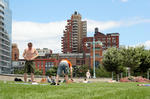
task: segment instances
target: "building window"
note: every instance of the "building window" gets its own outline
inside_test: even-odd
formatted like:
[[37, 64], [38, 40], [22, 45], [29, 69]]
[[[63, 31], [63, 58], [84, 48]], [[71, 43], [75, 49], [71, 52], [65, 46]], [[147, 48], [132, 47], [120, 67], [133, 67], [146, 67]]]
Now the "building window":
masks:
[[95, 54], [96, 57], [100, 57], [100, 55], [99, 54]]
[[99, 61], [95, 61], [95, 67], [98, 68], [100, 64], [100, 62]]
[[95, 50], [100, 50], [100, 47], [96, 47]]

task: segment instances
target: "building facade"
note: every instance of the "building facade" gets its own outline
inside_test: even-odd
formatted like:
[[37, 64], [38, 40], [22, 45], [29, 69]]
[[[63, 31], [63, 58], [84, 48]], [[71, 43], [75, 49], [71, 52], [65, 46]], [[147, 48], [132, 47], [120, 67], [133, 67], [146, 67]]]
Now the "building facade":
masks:
[[87, 23], [86, 21], [82, 21], [82, 18], [80, 14], [75, 11], [76, 12], [72, 15], [70, 20], [67, 20], [67, 24], [63, 33], [62, 42], [62, 52], [65, 53], [81, 53], [83, 51], [82, 40], [84, 38], [87, 36]]
[[17, 59], [19, 60], [15, 60], [13, 61], [12, 59], [12, 73], [16, 72], [14, 71], [16, 70], [20, 70], [18, 71], [24, 70], [25, 63], [25, 59]]
[[73, 66], [77, 66], [86, 65], [90, 67], [90, 53], [86, 53], [85, 55], [82, 53], [70, 53], [66, 54], [59, 54], [59, 60], [66, 59], [67, 59], [71, 62]]
[[19, 57], [19, 50], [17, 44], [13, 43], [12, 46], [12, 61], [18, 61]]
[[39, 55], [38, 55], [37, 59], [49, 58], [52, 54], [52, 50], [47, 48], [43, 48], [43, 49], [38, 48], [35, 50], [37, 50]]
[[[109, 48], [114, 47], [119, 48], [119, 33], [110, 33], [106, 34], [106, 35], [98, 31], [98, 28], [95, 28], [95, 32], [94, 37], [95, 41], [99, 41], [102, 42], [102, 47], [103, 51]], [[89, 53], [90, 53], [90, 47], [86, 47], [86, 43], [89, 42], [93, 43], [91, 42], [93, 42], [93, 37], [87, 37], [83, 38], [83, 46], [84, 52]], [[89, 46], [91, 46], [90, 44]]]
[[42, 71], [43, 75], [45, 75], [47, 70], [48, 70], [53, 67], [58, 65], [58, 60], [54, 59], [36, 59], [34, 60], [35, 64], [36, 70], [38, 70]]
[[[98, 68], [102, 62], [103, 54], [103, 52], [102, 45], [98, 44], [95, 44], [95, 48], [93, 50], [93, 46], [90, 46], [90, 59], [91, 63], [90, 61], [90, 66], [92, 69], [94, 65], [94, 61], [96, 61], [95, 62], [95, 67]], [[96, 60], [94, 60], [94, 56], [95, 56], [95, 59]], [[94, 54], [94, 53], [95, 50], [95, 55], [92, 54]]]
[[11, 71], [11, 35], [12, 21], [11, 10], [9, 8], [9, 1], [7, 0], [0, 0], [0, 73], [10, 73]]

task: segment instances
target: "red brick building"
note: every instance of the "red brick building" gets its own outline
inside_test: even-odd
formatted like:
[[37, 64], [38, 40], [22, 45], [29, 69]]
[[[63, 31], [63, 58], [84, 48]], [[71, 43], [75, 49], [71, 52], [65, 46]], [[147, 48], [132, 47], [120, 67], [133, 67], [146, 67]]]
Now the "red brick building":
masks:
[[[119, 48], [119, 33], [110, 33], [106, 34], [106, 35], [98, 31], [98, 28], [95, 28], [95, 34], [94, 35], [95, 41], [101, 41], [102, 43], [102, 49], [105, 50], [111, 47], [114, 47]], [[83, 39], [83, 47], [85, 52], [87, 53], [91, 52], [90, 51], [89, 47], [88, 49], [84, 49], [86, 48], [86, 43], [89, 42], [93, 42], [93, 37], [86, 37], [84, 38]]]
[[17, 44], [13, 43], [12, 46], [12, 61], [17, 61], [19, 58], [19, 50]]
[[[98, 44], [96, 44], [95, 47], [95, 66], [97, 67], [101, 64], [102, 60], [103, 54], [102, 46]], [[90, 65], [93, 69], [93, 65], [94, 59], [93, 58], [93, 54], [94, 50], [93, 52], [93, 46], [91, 46], [90, 51], [90, 62], [91, 60], [90, 64], [91, 63]]]
[[[35, 59], [34, 62], [36, 71], [37, 70], [38, 70], [42, 71], [43, 75], [45, 75], [47, 70], [49, 70], [51, 67], [58, 66], [59, 61], [56, 59]], [[17, 70], [24, 69], [25, 63], [25, 59], [20, 59], [16, 61], [12, 61], [12, 67], [15, 69], [19, 69]]]
[[48, 71], [51, 67], [58, 66], [59, 61], [55, 59], [36, 59], [34, 60], [36, 69], [37, 69], [43, 72], [43, 75], [45, 75], [47, 69]]

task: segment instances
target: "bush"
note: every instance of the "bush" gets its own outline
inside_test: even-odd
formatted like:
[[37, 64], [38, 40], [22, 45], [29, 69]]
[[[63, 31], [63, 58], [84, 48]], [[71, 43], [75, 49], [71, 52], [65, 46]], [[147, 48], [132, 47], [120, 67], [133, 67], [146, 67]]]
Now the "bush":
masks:
[[111, 73], [106, 71], [103, 66], [99, 66], [101, 67], [95, 69], [96, 73], [96, 77], [111, 77]]
[[42, 75], [43, 73], [41, 70], [37, 69], [36, 69], [34, 73], [36, 75]]
[[21, 70], [17, 69], [14, 69], [14, 74], [24, 74], [24, 69], [19, 69]]
[[86, 77], [86, 72], [88, 71], [89, 67], [85, 65], [81, 66], [74, 66], [73, 69], [73, 77]]
[[51, 68], [47, 71], [46, 72], [46, 76], [56, 76], [57, 71], [57, 67], [55, 66]]

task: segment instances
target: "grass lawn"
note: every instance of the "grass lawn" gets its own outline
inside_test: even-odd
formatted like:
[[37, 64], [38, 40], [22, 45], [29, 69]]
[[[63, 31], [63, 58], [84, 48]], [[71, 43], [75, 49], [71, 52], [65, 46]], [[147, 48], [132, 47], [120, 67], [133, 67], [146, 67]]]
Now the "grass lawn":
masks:
[[90, 83], [86, 84], [80, 83], [67, 84], [63, 84], [59, 86], [45, 85], [28, 85], [18, 84], [14, 84], [14, 82], [9, 82], [5, 83], [2, 81], [0, 81], [0, 99], [150, 99], [150, 86], [137, 86], [138, 83]]

